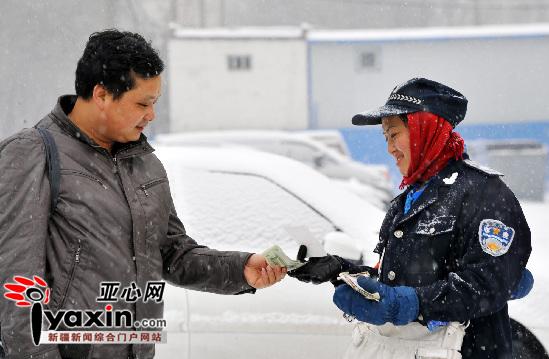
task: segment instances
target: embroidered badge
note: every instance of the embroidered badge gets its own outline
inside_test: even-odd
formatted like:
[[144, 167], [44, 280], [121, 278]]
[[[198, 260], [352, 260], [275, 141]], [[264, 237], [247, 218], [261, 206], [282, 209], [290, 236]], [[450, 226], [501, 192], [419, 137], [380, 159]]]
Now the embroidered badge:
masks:
[[479, 240], [483, 251], [495, 257], [500, 256], [506, 253], [511, 245], [514, 237], [515, 231], [512, 227], [509, 227], [500, 221], [491, 219], [485, 219], [481, 221], [479, 228]]

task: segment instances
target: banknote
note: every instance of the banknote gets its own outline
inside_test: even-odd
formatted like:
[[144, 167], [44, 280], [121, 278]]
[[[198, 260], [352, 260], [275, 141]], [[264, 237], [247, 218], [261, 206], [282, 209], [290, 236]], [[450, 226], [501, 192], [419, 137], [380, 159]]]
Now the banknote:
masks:
[[367, 299], [379, 302], [380, 298], [379, 293], [371, 293], [367, 291], [360, 286], [357, 281], [358, 277], [365, 274], [364, 273], [354, 274], [350, 274], [347, 272], [343, 272], [339, 274], [338, 279], [343, 281], [347, 284], [353, 289], [361, 294]]
[[286, 267], [288, 271], [294, 270], [304, 265], [306, 263], [289, 258], [278, 245], [273, 245], [273, 246], [264, 251], [262, 254], [266, 259], [268, 264], [271, 266], [277, 266]]

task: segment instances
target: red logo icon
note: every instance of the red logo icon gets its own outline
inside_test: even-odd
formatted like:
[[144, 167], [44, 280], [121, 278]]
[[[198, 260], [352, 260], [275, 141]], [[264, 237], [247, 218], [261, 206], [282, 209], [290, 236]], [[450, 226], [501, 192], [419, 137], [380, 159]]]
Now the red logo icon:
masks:
[[8, 283], [4, 284], [4, 288], [9, 291], [4, 294], [4, 297], [15, 302], [16, 306], [21, 307], [28, 307], [32, 305], [30, 312], [31, 312], [31, 326], [32, 338], [35, 345], [39, 345], [42, 322], [42, 317], [43, 311], [42, 304], [48, 304], [50, 299], [50, 290], [44, 280], [36, 275], [31, 279], [21, 276], [14, 276], [13, 278], [16, 283]]
[[8, 291], [4, 295], [4, 297], [15, 302], [16, 306], [21, 307], [28, 307], [35, 303], [39, 303], [48, 304], [50, 299], [50, 290], [44, 280], [36, 275], [31, 279], [21, 276], [14, 276], [13, 278], [16, 283], [8, 283], [4, 284], [4, 288]]

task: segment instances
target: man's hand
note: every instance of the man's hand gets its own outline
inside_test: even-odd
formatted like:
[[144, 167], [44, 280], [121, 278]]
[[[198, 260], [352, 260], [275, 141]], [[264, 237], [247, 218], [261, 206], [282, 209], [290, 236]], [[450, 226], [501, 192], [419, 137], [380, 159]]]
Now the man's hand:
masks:
[[287, 270], [283, 267], [272, 267], [267, 264], [265, 257], [259, 254], [253, 254], [248, 260], [244, 268], [244, 276], [248, 284], [254, 288], [259, 289], [268, 287], [282, 280], [286, 274]]

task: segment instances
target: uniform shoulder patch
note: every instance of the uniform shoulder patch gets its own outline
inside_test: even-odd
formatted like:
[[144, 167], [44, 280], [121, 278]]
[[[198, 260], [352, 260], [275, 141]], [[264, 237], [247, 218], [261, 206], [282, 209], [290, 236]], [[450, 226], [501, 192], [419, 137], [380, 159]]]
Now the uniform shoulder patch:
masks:
[[481, 221], [479, 228], [479, 241], [483, 251], [495, 257], [505, 254], [509, 250], [515, 234], [515, 230], [511, 227], [506, 226], [504, 223], [498, 220], [490, 219], [485, 219]]
[[504, 174], [489, 167], [481, 165], [478, 163], [469, 159], [462, 160], [468, 167], [472, 168], [489, 175], [494, 176], [504, 176]]

